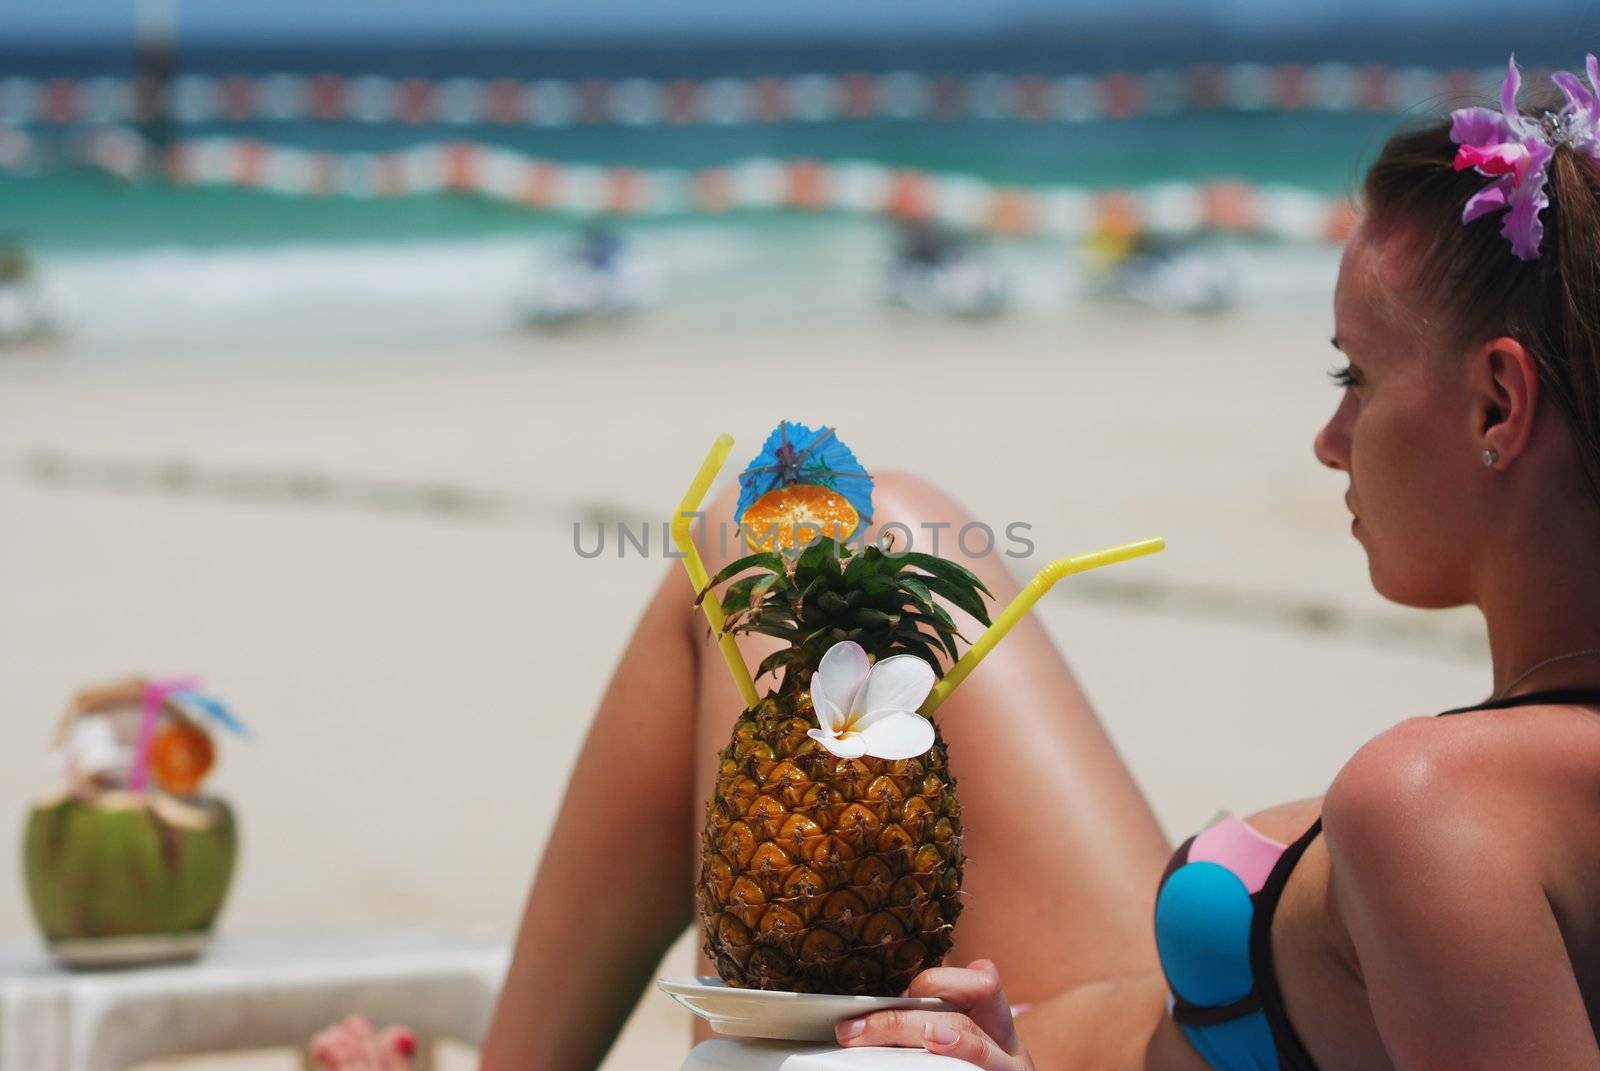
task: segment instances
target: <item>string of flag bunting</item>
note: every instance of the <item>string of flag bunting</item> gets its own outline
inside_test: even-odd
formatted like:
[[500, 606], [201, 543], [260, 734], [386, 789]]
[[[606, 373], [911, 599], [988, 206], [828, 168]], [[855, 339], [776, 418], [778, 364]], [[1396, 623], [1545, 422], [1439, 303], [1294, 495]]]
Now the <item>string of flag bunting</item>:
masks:
[[[873, 162], [753, 158], [699, 170], [593, 166], [540, 158], [477, 142], [431, 143], [383, 154], [321, 152], [248, 139], [213, 137], [179, 140], [161, 154], [132, 129], [106, 127], [77, 141], [74, 162], [131, 179], [156, 171], [177, 185], [237, 187], [288, 195], [370, 198], [446, 193], [473, 195], [538, 210], [583, 215], [660, 216], [788, 209], [878, 214], [1011, 235], [1077, 238], [1098, 232], [1183, 234], [1214, 230], [1292, 241], [1340, 241], [1348, 234], [1355, 217], [1347, 201], [1294, 187], [1233, 182], [1164, 183], [1132, 189], [1004, 185], [973, 176], [890, 167]], [[0, 170], [27, 171], [36, 166], [40, 140], [21, 130], [0, 128]]]
[[0, 124], [118, 123], [148, 121], [163, 115], [180, 123], [231, 121], [348, 121], [364, 123], [565, 126], [584, 124], [751, 124], [862, 119], [1081, 121], [1168, 115], [1194, 110], [1392, 112], [1421, 108], [1440, 113], [1462, 103], [1495, 99], [1503, 69], [1439, 69], [1420, 67], [1240, 63], [1090, 75], [928, 74], [906, 71], [710, 79], [495, 79], [460, 77], [434, 79], [340, 74], [181, 75], [163, 90], [147, 80], [114, 77], [0, 78]]

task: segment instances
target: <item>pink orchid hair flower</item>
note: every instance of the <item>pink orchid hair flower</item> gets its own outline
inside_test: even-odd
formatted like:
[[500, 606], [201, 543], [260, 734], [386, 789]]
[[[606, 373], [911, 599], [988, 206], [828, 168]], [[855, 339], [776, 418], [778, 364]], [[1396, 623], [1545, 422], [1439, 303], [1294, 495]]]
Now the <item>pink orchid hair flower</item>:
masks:
[[1557, 146], [1566, 145], [1600, 162], [1600, 64], [1592, 53], [1586, 60], [1587, 87], [1577, 75], [1562, 70], [1550, 76], [1567, 101], [1559, 112], [1537, 119], [1521, 115], [1516, 102], [1522, 78], [1512, 55], [1501, 90], [1500, 111], [1476, 106], [1452, 111], [1450, 137], [1459, 146], [1454, 162], [1455, 170], [1473, 169], [1492, 180], [1469, 199], [1463, 211], [1463, 224], [1494, 212], [1505, 212], [1500, 230], [1517, 258], [1531, 262], [1539, 257], [1543, 236], [1542, 212], [1548, 205], [1548, 169]]

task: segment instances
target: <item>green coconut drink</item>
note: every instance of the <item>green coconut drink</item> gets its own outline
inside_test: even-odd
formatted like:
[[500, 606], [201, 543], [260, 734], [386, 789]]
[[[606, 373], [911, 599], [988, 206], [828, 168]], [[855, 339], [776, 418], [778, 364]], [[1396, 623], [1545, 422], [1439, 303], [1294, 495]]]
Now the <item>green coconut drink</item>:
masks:
[[215, 756], [208, 734], [199, 726], [197, 712], [216, 702], [191, 690], [184, 681], [158, 685], [136, 680], [85, 693], [74, 703], [57, 737], [56, 761], [65, 784], [30, 808], [22, 842], [25, 883], [36, 922], [53, 953], [67, 963], [82, 966], [120, 965], [191, 957], [203, 949], [228, 893], [237, 859], [239, 832], [227, 802], [197, 791]]

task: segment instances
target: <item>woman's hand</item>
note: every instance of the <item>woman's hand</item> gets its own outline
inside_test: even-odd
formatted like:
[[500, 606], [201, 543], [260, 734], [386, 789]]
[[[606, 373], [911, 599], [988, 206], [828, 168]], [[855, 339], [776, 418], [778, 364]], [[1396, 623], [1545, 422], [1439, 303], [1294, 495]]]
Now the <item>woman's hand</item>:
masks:
[[845, 1021], [836, 1028], [837, 1041], [845, 1047], [874, 1046], [921, 1047], [932, 1053], [961, 1059], [987, 1071], [1033, 1071], [1033, 1064], [1020, 1042], [995, 964], [980, 958], [965, 968], [934, 967], [917, 975], [906, 992], [909, 997], [937, 997], [962, 1010], [955, 1012], [932, 1012], [913, 1009], [886, 1010]]

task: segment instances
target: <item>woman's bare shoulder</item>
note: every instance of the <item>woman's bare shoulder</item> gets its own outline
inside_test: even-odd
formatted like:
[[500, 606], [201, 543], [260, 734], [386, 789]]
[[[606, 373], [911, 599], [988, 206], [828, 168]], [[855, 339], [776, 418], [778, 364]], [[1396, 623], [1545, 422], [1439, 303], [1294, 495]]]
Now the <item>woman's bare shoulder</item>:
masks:
[[[1499, 832], [1518, 837], [1566, 806], [1577, 805], [1592, 816], [1596, 847], [1600, 847], [1600, 810], [1591, 803], [1600, 793], [1600, 714], [1578, 708], [1528, 707], [1445, 716], [1420, 716], [1400, 722], [1363, 745], [1338, 772], [1327, 795], [1288, 802], [1249, 815], [1248, 822], [1258, 832], [1287, 844], [1321, 817], [1337, 838], [1380, 838], [1386, 846], [1405, 847], [1404, 841], [1448, 839], [1471, 827], [1478, 836]], [[1588, 837], [1579, 821], [1571, 827], [1588, 852]]]
[[[1579, 803], [1587, 813], [1600, 786], [1600, 714], [1574, 707], [1532, 706], [1405, 720], [1360, 747], [1334, 778], [1323, 804], [1324, 827], [1332, 841], [1344, 840], [1355, 849], [1382, 847], [1418, 848], [1422, 842], [1473, 840], [1510, 843], [1553, 839], [1526, 836]], [[1567, 827], [1586, 843], [1600, 833], [1600, 822], [1589, 820]]]
[[[1329, 911], [1348, 940], [1348, 961], [1356, 966], [1388, 1052], [1400, 1062], [1509, 1066], [1505, 1044], [1554, 1035], [1569, 1052], [1575, 1035], [1592, 1036], [1571, 965], [1595, 962], [1600, 883], [1591, 860], [1600, 844], [1600, 809], [1593, 806], [1596, 771], [1600, 766], [1600, 725], [1569, 709], [1527, 707], [1405, 721], [1363, 746], [1336, 776], [1323, 805]], [[1515, 1065], [1554, 1066], [1544, 1055]]]

